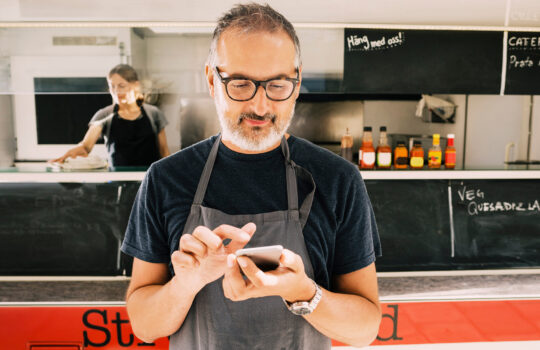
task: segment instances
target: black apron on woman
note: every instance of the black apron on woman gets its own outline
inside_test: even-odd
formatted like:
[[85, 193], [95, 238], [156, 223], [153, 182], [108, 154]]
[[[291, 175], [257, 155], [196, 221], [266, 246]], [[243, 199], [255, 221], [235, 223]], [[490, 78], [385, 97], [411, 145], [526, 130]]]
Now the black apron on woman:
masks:
[[109, 161], [112, 166], [149, 166], [154, 162], [160, 159], [157, 137], [151, 124], [150, 119], [142, 106], [140, 109], [142, 116], [134, 120], [129, 120], [121, 118], [118, 113], [116, 105], [107, 141], [107, 148], [109, 156]]
[[[249, 299], [244, 301], [232, 301], [225, 298], [222, 286], [222, 277], [204, 287], [197, 295], [180, 329], [170, 337], [170, 349], [178, 350], [193, 349], [251, 349], [305, 349], [314, 350], [331, 348], [331, 340], [319, 332], [301, 316], [295, 315], [289, 311], [280, 297], [276, 296]], [[230, 215], [218, 210], [202, 206], [203, 201], [221, 140], [221, 134], [215, 141], [204, 168], [183, 233], [192, 233], [195, 228], [200, 225], [212, 228], [225, 224], [241, 227], [250, 222], [254, 222], [258, 228], [246, 247], [253, 247], [279, 244], [301, 256], [304, 263], [306, 274], [313, 279], [313, 268], [307, 251], [302, 231], [310, 212], [315, 190], [315, 184], [311, 175], [308, 171], [298, 166], [290, 159], [288, 145], [284, 136], [281, 145], [286, 170], [288, 210], [244, 215]], [[296, 176], [312, 184], [312, 190], [299, 208]]]

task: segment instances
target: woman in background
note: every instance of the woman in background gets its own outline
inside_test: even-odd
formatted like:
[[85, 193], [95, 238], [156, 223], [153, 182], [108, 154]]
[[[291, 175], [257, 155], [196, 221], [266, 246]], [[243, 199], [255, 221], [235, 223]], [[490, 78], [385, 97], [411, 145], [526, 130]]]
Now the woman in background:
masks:
[[52, 162], [63, 162], [67, 157], [88, 156], [98, 139], [103, 135], [108, 152], [110, 166], [148, 166], [157, 160], [170, 154], [168, 148], [164, 128], [168, 123], [163, 114], [157, 107], [144, 103], [140, 91], [140, 84], [137, 73], [130, 65], [120, 64], [111, 69], [107, 78], [110, 93], [113, 100], [113, 104], [97, 111], [90, 121], [88, 130], [83, 139], [78, 145], [67, 152], [61, 157]]

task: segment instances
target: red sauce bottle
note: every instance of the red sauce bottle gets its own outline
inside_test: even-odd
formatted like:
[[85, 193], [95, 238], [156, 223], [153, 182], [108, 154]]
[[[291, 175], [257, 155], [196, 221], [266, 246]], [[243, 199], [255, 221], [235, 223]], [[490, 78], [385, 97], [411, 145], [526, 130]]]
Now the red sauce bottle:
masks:
[[454, 146], [454, 139], [455, 135], [453, 134], [448, 134], [447, 137], [447, 145], [445, 149], [444, 160], [446, 170], [447, 169], [453, 169], [455, 168], [456, 158], [456, 150]]

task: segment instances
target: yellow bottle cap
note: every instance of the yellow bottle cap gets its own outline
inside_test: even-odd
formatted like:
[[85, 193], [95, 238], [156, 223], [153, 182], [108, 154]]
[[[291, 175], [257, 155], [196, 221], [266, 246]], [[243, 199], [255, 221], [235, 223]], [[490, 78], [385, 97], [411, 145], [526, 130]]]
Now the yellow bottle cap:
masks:
[[440, 144], [440, 134], [433, 134], [433, 144], [436, 145]]

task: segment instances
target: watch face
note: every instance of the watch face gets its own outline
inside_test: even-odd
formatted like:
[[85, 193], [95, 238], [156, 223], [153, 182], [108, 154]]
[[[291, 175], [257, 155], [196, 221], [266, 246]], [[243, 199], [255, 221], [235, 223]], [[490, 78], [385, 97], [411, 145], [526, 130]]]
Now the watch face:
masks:
[[311, 313], [314, 311], [322, 297], [322, 291], [319, 286], [315, 283], [316, 291], [315, 296], [309, 301], [304, 301], [296, 302], [291, 304], [284, 300], [283, 300], [287, 307], [293, 314], [298, 315], [306, 315]]
[[291, 312], [297, 315], [304, 315], [308, 314], [312, 312], [311, 308], [309, 307], [309, 303], [305, 302], [300, 302], [293, 304], [290, 309]]
[[311, 313], [312, 312], [309, 307], [297, 307], [299, 308], [294, 308], [291, 310], [294, 314], [299, 315], [306, 315]]

